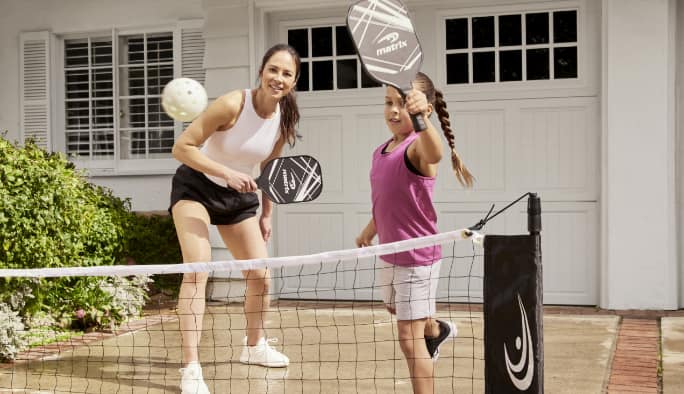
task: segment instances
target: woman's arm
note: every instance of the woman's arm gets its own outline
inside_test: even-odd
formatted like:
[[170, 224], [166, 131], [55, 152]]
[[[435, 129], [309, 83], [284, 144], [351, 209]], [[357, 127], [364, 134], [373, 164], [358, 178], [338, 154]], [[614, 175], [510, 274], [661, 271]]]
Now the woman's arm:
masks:
[[199, 117], [195, 119], [177, 139], [172, 150], [174, 158], [194, 169], [207, 174], [225, 179], [228, 185], [234, 189], [243, 192], [256, 191], [256, 184], [250, 174], [245, 174], [230, 169], [223, 165], [212, 160], [200, 152], [199, 147], [216, 131], [230, 129], [236, 122], [243, 104], [243, 93], [239, 91], [233, 91], [216, 99]]

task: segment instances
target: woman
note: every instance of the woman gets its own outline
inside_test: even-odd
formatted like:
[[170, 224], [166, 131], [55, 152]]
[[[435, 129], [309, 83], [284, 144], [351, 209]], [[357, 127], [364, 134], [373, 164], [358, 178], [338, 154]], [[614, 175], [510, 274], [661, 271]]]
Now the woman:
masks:
[[[180, 135], [173, 148], [173, 156], [182, 163], [173, 178], [170, 207], [185, 263], [212, 261], [208, 225], [215, 224], [226, 246], [236, 259], [253, 259], [267, 257], [266, 243], [271, 235], [272, 202], [262, 197], [260, 218], [256, 217], [259, 200], [256, 193], [257, 185], [251, 175], [257, 164], [263, 165], [280, 154], [285, 142], [294, 145], [299, 114], [294, 93], [295, 86], [300, 72], [300, 60], [296, 51], [288, 45], [280, 44], [271, 48], [265, 53], [259, 71], [259, 85], [256, 89], [236, 90], [219, 97]], [[182, 341], [181, 393], [210, 393], [203, 379], [198, 354], [205, 304], [206, 273], [190, 273], [184, 275], [180, 290], [178, 306]], [[286, 367], [290, 360], [268, 344], [264, 335], [263, 323], [265, 311], [269, 304], [269, 272], [265, 269], [243, 271], [247, 284], [244, 307], [247, 323], [246, 336], [240, 362], [271, 367]]]

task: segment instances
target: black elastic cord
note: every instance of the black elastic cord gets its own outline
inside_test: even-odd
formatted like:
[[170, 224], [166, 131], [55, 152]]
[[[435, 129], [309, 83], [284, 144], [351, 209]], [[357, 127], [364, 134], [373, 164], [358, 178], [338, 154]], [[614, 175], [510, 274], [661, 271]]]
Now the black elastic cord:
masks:
[[487, 222], [506, 210], [519, 201], [532, 193], [528, 192], [520, 197], [503, 208], [495, 213], [494, 215], [490, 216], [490, 215], [496, 205], [493, 203], [489, 211], [486, 216], [474, 225], [468, 228], [468, 230], [479, 231], [485, 226]]

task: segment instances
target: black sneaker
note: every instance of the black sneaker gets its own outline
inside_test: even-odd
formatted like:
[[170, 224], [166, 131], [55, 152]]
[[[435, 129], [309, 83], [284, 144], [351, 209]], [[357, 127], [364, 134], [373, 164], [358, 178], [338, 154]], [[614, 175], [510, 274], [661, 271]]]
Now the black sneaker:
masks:
[[432, 359], [435, 361], [439, 358], [439, 349], [442, 344], [449, 339], [456, 337], [457, 333], [457, 329], [454, 323], [447, 321], [435, 320], [439, 324], [440, 330], [440, 334], [436, 337], [425, 337], [425, 339], [428, 351]]

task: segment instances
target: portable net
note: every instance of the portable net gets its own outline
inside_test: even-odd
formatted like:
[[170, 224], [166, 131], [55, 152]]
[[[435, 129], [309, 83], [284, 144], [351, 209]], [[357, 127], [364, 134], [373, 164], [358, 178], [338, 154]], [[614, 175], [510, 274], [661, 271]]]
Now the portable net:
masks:
[[[266, 336], [274, 347], [289, 357], [290, 365], [285, 368], [269, 368], [239, 363], [246, 326], [241, 294], [245, 284], [243, 280], [224, 280], [210, 286], [199, 353], [205, 380], [212, 393], [337, 393], [412, 392], [406, 361], [399, 345], [396, 320], [385, 308], [377, 284], [376, 269], [380, 256], [438, 244], [442, 246], [442, 259], [437, 296], [437, 318], [455, 322], [459, 336], [443, 345], [435, 369], [435, 392], [483, 392], [482, 256], [481, 235], [465, 229], [388, 244], [307, 255], [236, 261], [218, 261], [208, 263], [0, 270], [5, 278], [39, 278], [43, 281], [82, 276], [107, 278], [143, 276], [162, 281], [183, 273], [200, 272], [214, 273], [268, 267], [271, 271], [271, 304], [264, 323]], [[61, 393], [152, 393], [179, 392], [181, 357], [181, 337], [175, 299], [152, 295], [139, 316], [106, 331], [88, 332], [65, 340], [55, 339], [49, 344], [38, 344], [17, 353], [14, 361], [0, 364], [0, 392]], [[146, 283], [141, 279], [130, 283]]]

